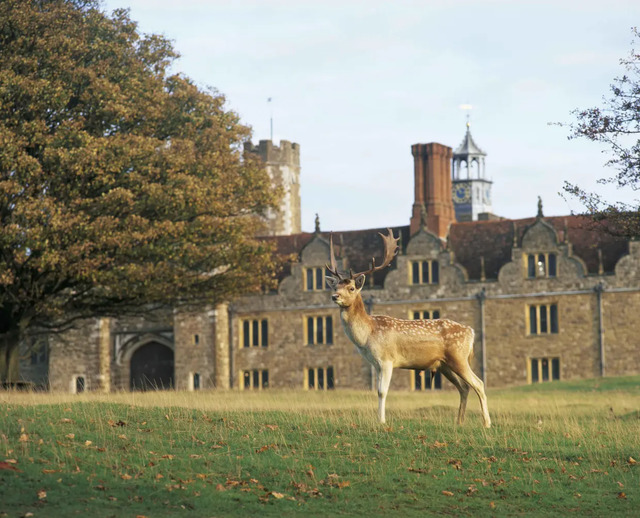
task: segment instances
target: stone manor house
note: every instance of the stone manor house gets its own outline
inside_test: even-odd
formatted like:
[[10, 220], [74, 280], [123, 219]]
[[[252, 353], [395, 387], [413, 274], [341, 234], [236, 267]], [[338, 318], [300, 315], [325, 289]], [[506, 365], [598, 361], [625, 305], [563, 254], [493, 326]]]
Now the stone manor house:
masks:
[[[400, 252], [390, 267], [373, 275], [362, 293], [369, 312], [404, 318], [449, 318], [472, 326], [476, 332], [474, 371], [491, 387], [640, 373], [640, 334], [636, 318], [640, 313], [640, 241], [628, 241], [594, 229], [591, 220], [577, 216], [544, 217], [541, 202], [530, 218], [511, 220], [492, 215], [491, 184], [485, 173], [485, 154], [475, 143], [468, 128], [457, 150], [437, 143], [413, 145], [415, 193], [409, 224], [391, 229], [400, 239]], [[317, 219], [315, 233], [300, 232], [300, 146], [289, 142], [262, 141], [249, 149], [261, 156], [274, 182], [285, 188], [281, 210], [268, 215], [270, 234], [280, 253], [298, 257], [281, 272], [277, 291], [248, 296], [192, 314], [168, 309], [151, 320], [95, 318], [82, 328], [49, 339], [44, 346], [21, 359], [21, 378], [52, 390], [76, 392], [145, 389], [156, 387], [194, 390], [214, 388], [249, 390], [286, 387], [314, 390], [373, 388], [376, 375], [348, 340], [341, 327], [338, 311], [325, 285], [325, 265], [329, 260], [329, 234], [320, 230]], [[336, 253], [343, 269], [365, 270], [371, 257], [381, 258], [382, 247], [377, 228], [333, 233]], [[392, 388], [408, 390], [436, 390], [453, 386], [431, 372], [399, 371], [393, 375]]]

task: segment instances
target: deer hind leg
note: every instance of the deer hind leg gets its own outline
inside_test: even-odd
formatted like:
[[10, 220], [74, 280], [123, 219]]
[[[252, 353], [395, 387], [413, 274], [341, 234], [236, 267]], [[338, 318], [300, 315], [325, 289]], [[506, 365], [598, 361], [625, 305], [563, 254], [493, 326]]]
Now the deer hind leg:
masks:
[[462, 425], [464, 421], [469, 390], [470, 386], [456, 374], [446, 364], [442, 363], [439, 370], [458, 390], [460, 395], [460, 401], [457, 422], [458, 425]]
[[385, 408], [386, 398], [390, 384], [393, 370], [393, 365], [390, 363], [385, 363], [376, 368], [378, 378], [377, 382], [378, 396], [378, 415], [380, 423], [385, 423]]
[[488, 429], [491, 425], [491, 421], [488, 410], [486, 394], [485, 395], [484, 384], [481, 379], [477, 377], [468, 364], [467, 360], [463, 360], [451, 366], [452, 370], [465, 382], [472, 387], [478, 396], [480, 403], [484, 426]]

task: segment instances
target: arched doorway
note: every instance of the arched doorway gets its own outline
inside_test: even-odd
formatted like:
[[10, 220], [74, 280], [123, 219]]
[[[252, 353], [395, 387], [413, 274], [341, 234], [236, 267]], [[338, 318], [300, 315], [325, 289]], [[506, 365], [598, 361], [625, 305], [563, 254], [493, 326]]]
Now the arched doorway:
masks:
[[131, 356], [130, 365], [130, 390], [154, 390], [171, 389], [174, 385], [174, 353], [171, 348], [156, 342], [150, 342], [135, 350]]

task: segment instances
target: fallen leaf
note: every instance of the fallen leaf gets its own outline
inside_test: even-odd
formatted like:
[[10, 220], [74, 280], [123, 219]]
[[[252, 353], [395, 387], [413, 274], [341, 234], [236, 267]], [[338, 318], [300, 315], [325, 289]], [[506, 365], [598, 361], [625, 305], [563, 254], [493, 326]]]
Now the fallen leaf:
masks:
[[271, 494], [274, 498], [279, 499], [280, 499], [284, 498], [284, 495], [282, 493], [276, 492], [271, 492]]
[[628, 462], [628, 464], [633, 465], [637, 463], [637, 462], [633, 457], [629, 457]]
[[23, 433], [24, 434], [21, 434], [19, 438], [19, 442], [27, 442], [29, 440], [28, 435]]
[[69, 439], [73, 439], [75, 438], [75, 434], [73, 433], [68, 433], [70, 434], [66, 434], [65, 437]]
[[0, 470], [10, 470], [20, 472], [22, 471], [10, 463], [9, 462], [1, 461], [0, 462]]
[[92, 443], [92, 441], [88, 440], [86, 440], [84, 444], [86, 445], [84, 446], [90, 446]]
[[225, 486], [219, 483], [216, 486], [216, 490], [219, 491], [224, 491], [226, 490]]
[[41, 489], [37, 491], [37, 496], [39, 500], [43, 500], [46, 499], [47, 495], [46, 491], [43, 489]]
[[449, 491], [443, 490], [442, 493], [443, 495], [448, 496], [454, 496], [454, 493]]
[[120, 478], [124, 480], [129, 480], [133, 478], [132, 476], [126, 473], [124, 474], [122, 474]]
[[491, 509], [495, 509], [496, 507], [495, 503], [492, 500], [489, 504], [489, 506]]
[[619, 492], [617, 495], [618, 498], [621, 499], [626, 499], [627, 497], [625, 493], [623, 492]]

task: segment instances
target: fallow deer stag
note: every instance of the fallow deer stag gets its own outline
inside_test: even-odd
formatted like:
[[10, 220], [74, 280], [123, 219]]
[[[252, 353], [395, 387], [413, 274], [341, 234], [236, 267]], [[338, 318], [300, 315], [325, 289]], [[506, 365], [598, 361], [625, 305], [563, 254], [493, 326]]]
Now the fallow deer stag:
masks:
[[383, 316], [371, 316], [366, 313], [361, 293], [367, 276], [390, 265], [398, 249], [397, 240], [389, 228], [387, 236], [380, 233], [384, 244], [384, 260], [378, 267], [373, 257], [369, 270], [354, 274], [350, 269], [348, 277], [338, 271], [331, 237], [330, 246], [331, 264], [325, 266], [331, 275], [327, 277], [327, 282], [334, 291], [331, 298], [340, 308], [340, 315], [344, 330], [359, 352], [376, 369], [379, 406], [378, 415], [381, 423], [385, 423], [385, 402], [394, 368], [440, 371], [460, 392], [460, 403], [457, 422], [463, 424], [469, 388], [473, 388], [479, 397], [484, 426], [488, 428], [491, 424], [483, 382], [473, 372], [469, 364], [473, 348], [474, 332], [472, 328], [447, 319], [419, 320], [406, 320]]

